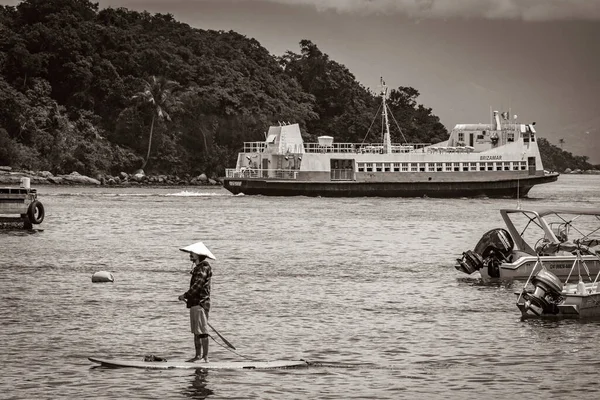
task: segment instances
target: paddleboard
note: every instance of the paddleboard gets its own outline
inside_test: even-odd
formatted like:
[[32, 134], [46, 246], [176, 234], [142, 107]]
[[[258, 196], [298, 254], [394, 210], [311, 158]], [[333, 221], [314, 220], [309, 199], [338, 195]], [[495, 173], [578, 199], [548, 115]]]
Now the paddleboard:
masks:
[[286, 361], [282, 360], [272, 361], [231, 361], [215, 362], [211, 361], [208, 363], [201, 362], [171, 361], [151, 361], [151, 362], [132, 360], [106, 359], [101, 358], [89, 357], [89, 360], [102, 366], [114, 368], [131, 368], [154, 369], [268, 369], [308, 367], [307, 361]]

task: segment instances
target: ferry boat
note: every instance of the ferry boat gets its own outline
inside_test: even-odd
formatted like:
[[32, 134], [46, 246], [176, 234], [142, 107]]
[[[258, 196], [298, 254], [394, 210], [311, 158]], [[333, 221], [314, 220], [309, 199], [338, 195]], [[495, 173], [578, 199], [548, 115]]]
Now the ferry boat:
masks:
[[559, 174], [544, 171], [536, 138], [535, 123], [517, 123], [510, 120], [508, 113], [495, 111], [489, 124], [458, 124], [451, 132], [448, 140], [435, 144], [413, 143], [396, 144], [391, 142], [389, 127], [389, 109], [386, 104], [387, 88], [382, 79], [382, 97], [383, 143], [336, 143], [332, 136], [320, 136], [317, 143], [304, 143], [298, 124], [284, 124], [269, 127], [265, 142], [244, 142], [243, 151], [239, 153], [235, 168], [225, 170], [224, 187], [234, 194], [286, 196], [360, 197], [367, 196], [394, 197], [440, 197], [444, 198], [463, 197], [525, 197], [534, 185], [556, 181]]

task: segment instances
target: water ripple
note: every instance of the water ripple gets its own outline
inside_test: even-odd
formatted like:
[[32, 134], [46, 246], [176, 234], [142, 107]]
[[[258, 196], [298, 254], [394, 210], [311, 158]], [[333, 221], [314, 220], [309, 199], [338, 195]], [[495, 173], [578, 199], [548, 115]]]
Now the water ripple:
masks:
[[[508, 282], [482, 283], [477, 275], [467, 276], [453, 269], [454, 261], [465, 249], [471, 249], [485, 230], [503, 225], [497, 209], [516, 206], [513, 199], [346, 199], [233, 196], [219, 188], [82, 188], [49, 186], [37, 188], [47, 212], [45, 223], [33, 230], [0, 229], [0, 340], [4, 345], [0, 357], [3, 368], [0, 383], [10, 398], [195, 398], [360, 399], [469, 398], [504, 399], [511, 396], [562, 398], [582, 393], [598, 397], [596, 339], [600, 322], [520, 320], [514, 293], [521, 286]], [[190, 262], [178, 248], [202, 239], [219, 259], [213, 262], [213, 307], [210, 321], [246, 358], [311, 360], [310, 368], [287, 370], [222, 371], [184, 370], [162, 371], [97, 368], [86, 359], [90, 355], [140, 359], [147, 353], [174, 359], [189, 357], [194, 350], [186, 310], [176, 297], [188, 288]], [[524, 205], [599, 204], [600, 178], [592, 176], [561, 176], [558, 183], [534, 188]], [[240, 360], [239, 356], [213, 343], [210, 350], [212, 360]], [[98, 270], [109, 270], [115, 277], [115, 283], [93, 284], [90, 276]]]

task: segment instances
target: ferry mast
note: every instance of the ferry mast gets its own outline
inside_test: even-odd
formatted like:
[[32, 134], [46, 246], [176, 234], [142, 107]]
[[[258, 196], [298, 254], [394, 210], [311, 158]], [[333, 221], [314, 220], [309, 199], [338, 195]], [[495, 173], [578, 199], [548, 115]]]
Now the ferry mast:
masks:
[[388, 117], [386, 101], [387, 91], [387, 87], [382, 77], [381, 76], [380, 83], [382, 88], [381, 92], [382, 104], [383, 109], [382, 118], [383, 119], [382, 123], [384, 131], [383, 144], [383, 150], [385, 154], [390, 154], [392, 151], [391, 140], [389, 128], [389, 121]]

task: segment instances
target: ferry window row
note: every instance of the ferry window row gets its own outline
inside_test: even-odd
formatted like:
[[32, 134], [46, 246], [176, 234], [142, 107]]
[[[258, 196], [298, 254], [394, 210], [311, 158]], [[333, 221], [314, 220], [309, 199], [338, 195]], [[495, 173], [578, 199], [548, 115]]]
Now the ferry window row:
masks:
[[439, 162], [435, 163], [417, 162], [410, 163], [406, 162], [400, 163], [374, 163], [358, 162], [357, 165], [358, 172], [447, 172], [490, 171], [508, 171], [527, 170], [527, 161], [491, 161], [487, 162]]

